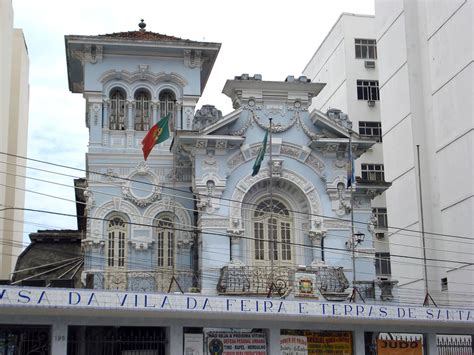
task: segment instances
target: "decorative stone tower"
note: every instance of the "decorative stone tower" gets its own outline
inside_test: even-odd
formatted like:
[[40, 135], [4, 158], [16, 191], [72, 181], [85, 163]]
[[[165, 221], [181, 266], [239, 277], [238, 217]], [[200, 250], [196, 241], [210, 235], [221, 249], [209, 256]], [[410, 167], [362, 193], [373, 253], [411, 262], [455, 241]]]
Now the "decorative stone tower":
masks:
[[194, 205], [193, 196], [190, 191], [192, 171], [190, 165], [175, 159], [170, 151], [171, 139], [155, 147], [147, 161], [142, 160], [141, 141], [151, 126], [166, 114], [171, 113], [171, 134], [174, 138], [178, 131], [191, 129], [196, 104], [204, 89], [220, 48], [220, 43], [197, 42], [147, 31], [142, 19], [138, 30], [94, 36], [65, 36], [66, 43], [69, 89], [74, 93], [82, 93], [86, 101], [86, 124], [89, 129], [89, 148], [86, 156], [88, 188], [86, 192], [88, 221], [87, 234], [83, 242], [85, 261], [83, 280], [89, 287], [98, 288], [161, 291], [180, 287], [186, 290], [196, 282], [193, 277]]

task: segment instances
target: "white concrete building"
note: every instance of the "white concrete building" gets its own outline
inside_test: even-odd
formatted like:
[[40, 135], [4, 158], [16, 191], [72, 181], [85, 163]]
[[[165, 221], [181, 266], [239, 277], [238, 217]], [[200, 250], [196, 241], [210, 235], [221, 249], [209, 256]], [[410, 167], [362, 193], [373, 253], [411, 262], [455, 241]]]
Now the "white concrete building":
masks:
[[374, 144], [363, 156], [356, 160], [355, 173], [359, 185], [363, 184], [372, 185], [370, 190], [375, 196], [372, 202], [373, 212], [378, 222], [375, 226], [374, 233], [374, 246], [376, 254], [376, 269], [378, 277], [390, 278], [390, 258], [387, 234], [387, 213], [384, 190], [388, 186], [384, 182], [384, 170], [381, 137], [382, 132], [378, 88], [378, 76], [377, 69], [378, 65], [375, 35], [375, 16], [342, 13], [303, 71], [303, 75], [307, 76], [311, 81], [326, 83], [325, 87], [318, 96], [313, 99], [311, 109], [319, 110], [325, 113], [332, 109], [338, 109], [347, 114], [352, 122], [354, 131], [364, 137], [375, 139], [378, 143]]
[[[400, 295], [407, 301], [422, 302], [425, 294], [422, 240], [421, 235], [421, 215], [420, 194], [422, 194], [427, 263], [428, 292], [438, 304], [472, 306], [474, 292], [473, 265], [474, 261], [473, 182], [473, 126], [473, 2], [469, 0], [448, 0], [432, 2], [416, 1], [391, 1], [375, 0], [375, 29], [379, 59], [377, 64], [381, 99], [380, 103], [383, 131], [384, 158], [386, 179], [393, 183], [387, 194], [387, 204], [390, 226], [401, 227], [405, 230], [391, 229], [390, 244], [393, 276], [399, 280]], [[421, 191], [418, 179], [417, 145], [420, 149]], [[394, 257], [400, 255], [414, 257], [411, 261]]]
[[24, 175], [25, 169], [17, 165], [24, 165], [25, 161], [14, 157], [13, 155], [26, 156], [27, 148], [28, 116], [29, 90], [28, 80], [29, 72], [29, 60], [25, 41], [22, 30], [13, 28], [13, 12], [11, 0], [0, 0], [0, 135], [0, 236], [1, 240], [0, 247], [1, 260], [0, 265], [0, 279], [7, 279], [14, 266], [16, 259], [22, 248], [23, 216], [23, 210], [4, 209], [9, 206], [24, 207], [24, 191], [17, 188], [24, 188], [25, 183], [24, 179], [18, 178], [17, 175]]

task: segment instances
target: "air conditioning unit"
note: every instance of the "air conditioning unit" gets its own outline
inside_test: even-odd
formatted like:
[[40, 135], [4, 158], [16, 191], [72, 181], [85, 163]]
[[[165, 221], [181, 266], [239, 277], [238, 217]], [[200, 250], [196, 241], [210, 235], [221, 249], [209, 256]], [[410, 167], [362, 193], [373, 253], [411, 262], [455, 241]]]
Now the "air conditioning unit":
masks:
[[384, 282], [391, 281], [391, 277], [387, 275], [381, 275], [377, 276], [377, 281], [382, 282]]
[[371, 69], [375, 68], [375, 61], [365, 61], [365, 63], [364, 63], [366, 68], [370, 68]]
[[368, 100], [367, 103], [369, 107], [374, 107], [375, 105], [375, 101], [373, 100]]
[[376, 238], [379, 239], [379, 240], [384, 238], [385, 237], [385, 233], [381, 232], [376, 232], [378, 233], [375, 233]]

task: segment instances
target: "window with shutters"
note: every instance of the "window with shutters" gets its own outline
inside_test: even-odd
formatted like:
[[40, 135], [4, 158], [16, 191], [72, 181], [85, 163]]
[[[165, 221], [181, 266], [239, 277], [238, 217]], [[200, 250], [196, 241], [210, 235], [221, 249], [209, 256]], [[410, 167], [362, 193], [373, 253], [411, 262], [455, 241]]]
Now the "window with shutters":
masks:
[[162, 217], [158, 218], [156, 229], [157, 233], [157, 265], [160, 267], [172, 267], [174, 264], [175, 240], [175, 235], [173, 225], [171, 218], [167, 216]]
[[140, 131], [147, 131], [150, 129], [151, 115], [151, 98], [149, 93], [145, 90], [139, 90], [135, 95], [135, 130]]
[[109, 119], [109, 128], [112, 130], [125, 130], [125, 101], [126, 97], [125, 92], [121, 89], [112, 89], [110, 96]]
[[118, 217], [114, 217], [108, 221], [107, 230], [107, 266], [110, 268], [125, 268], [126, 264], [126, 258], [127, 230], [126, 223], [122, 218]]
[[258, 204], [253, 214], [254, 240], [254, 248], [253, 257], [257, 264], [268, 264], [273, 261], [278, 264], [292, 264], [294, 258], [292, 242], [293, 235], [292, 230], [293, 220], [288, 208], [281, 201], [274, 199], [266, 199]]
[[175, 117], [176, 105], [176, 98], [173, 92], [172, 92], [168, 90], [162, 90], [164, 91], [160, 92], [159, 98], [160, 106], [160, 118], [165, 116], [169, 113], [171, 114], [170, 118], [174, 118]]

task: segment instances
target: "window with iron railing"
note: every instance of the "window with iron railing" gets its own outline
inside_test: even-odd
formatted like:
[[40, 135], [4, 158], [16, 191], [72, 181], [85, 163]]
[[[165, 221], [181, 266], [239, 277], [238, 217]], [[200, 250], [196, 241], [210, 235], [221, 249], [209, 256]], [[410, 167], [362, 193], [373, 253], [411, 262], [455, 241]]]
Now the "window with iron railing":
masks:
[[109, 120], [109, 129], [114, 130], [125, 130], [125, 99], [126, 97], [124, 92], [120, 89], [114, 89], [111, 93], [110, 97]]
[[384, 228], [386, 229], [388, 226], [387, 209], [385, 208], [373, 208], [372, 211], [377, 221], [377, 223], [376, 227], [381, 229]]
[[384, 175], [384, 165], [382, 164], [361, 164], [361, 176], [363, 181], [382, 182], [386, 181], [385, 180]]
[[151, 105], [150, 94], [144, 90], [139, 90], [135, 96], [135, 130], [140, 131], [147, 131], [150, 129], [151, 111]]
[[381, 122], [360, 121], [359, 124], [359, 134], [363, 137], [365, 137], [376, 138], [377, 142], [382, 142], [382, 135]]
[[357, 39], [356, 37], [355, 42], [355, 57], [359, 59], [377, 59], [377, 51], [376, 40], [374, 39]]
[[378, 101], [379, 99], [379, 84], [378, 80], [357, 80], [357, 96], [358, 100], [374, 101]]
[[176, 98], [173, 92], [172, 92], [168, 90], [165, 90], [160, 93], [159, 97], [160, 105], [160, 119], [170, 113], [170, 122], [174, 122], [175, 113], [176, 109]]

